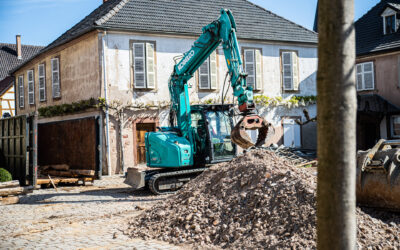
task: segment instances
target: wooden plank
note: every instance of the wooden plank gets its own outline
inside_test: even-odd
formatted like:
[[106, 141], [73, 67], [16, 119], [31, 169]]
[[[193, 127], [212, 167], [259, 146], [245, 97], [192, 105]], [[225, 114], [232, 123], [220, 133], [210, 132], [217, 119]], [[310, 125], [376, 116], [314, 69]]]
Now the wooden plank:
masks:
[[56, 165], [52, 165], [48, 166], [52, 169], [57, 170], [69, 170], [70, 166], [69, 168], [69, 165], [65, 164], [60, 164]]
[[[94, 177], [75, 178], [70, 178], [56, 177], [52, 177], [54, 184], [65, 183], [76, 183], [79, 181], [92, 182], [94, 181]], [[47, 178], [38, 178], [37, 181], [37, 185], [49, 184], [51, 183], [49, 179]]]
[[72, 173], [70, 170], [66, 171], [52, 170], [43, 171], [45, 172], [45, 173], [54, 177], [76, 177], [76, 174]]
[[4, 205], [8, 205], [15, 204], [19, 203], [19, 197], [17, 196], [12, 196], [8, 197], [3, 197], [1, 201], [1, 204]]
[[56, 191], [57, 192], [58, 192], [57, 188], [55, 184], [49, 174], [48, 177], [53, 187]]
[[24, 187], [15, 187], [13, 188], [8, 188], [0, 189], [0, 196], [17, 195], [25, 193], [28, 191], [28, 188]]
[[19, 187], [20, 185], [18, 180], [14, 180], [12, 181], [4, 182], [0, 182], [0, 189], [5, 188], [15, 187]]
[[93, 176], [95, 175], [95, 171], [93, 170], [83, 170], [81, 169], [77, 170], [79, 169], [74, 169], [69, 171], [71, 171], [71, 173], [78, 175]]

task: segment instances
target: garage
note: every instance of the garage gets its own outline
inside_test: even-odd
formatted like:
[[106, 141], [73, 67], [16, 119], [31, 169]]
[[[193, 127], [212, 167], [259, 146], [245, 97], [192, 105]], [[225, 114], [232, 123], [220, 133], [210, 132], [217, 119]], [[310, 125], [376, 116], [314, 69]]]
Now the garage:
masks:
[[51, 173], [52, 176], [61, 177], [95, 178], [101, 176], [101, 138], [99, 118], [98, 116], [84, 118], [44, 123], [38, 123], [38, 181]]

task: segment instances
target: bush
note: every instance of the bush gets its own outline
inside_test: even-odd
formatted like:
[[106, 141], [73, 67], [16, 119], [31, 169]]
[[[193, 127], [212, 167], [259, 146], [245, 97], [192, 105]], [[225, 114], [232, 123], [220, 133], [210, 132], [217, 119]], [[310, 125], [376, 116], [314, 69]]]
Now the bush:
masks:
[[10, 181], [12, 180], [12, 176], [6, 169], [2, 168], [0, 168], [0, 182], [5, 182]]

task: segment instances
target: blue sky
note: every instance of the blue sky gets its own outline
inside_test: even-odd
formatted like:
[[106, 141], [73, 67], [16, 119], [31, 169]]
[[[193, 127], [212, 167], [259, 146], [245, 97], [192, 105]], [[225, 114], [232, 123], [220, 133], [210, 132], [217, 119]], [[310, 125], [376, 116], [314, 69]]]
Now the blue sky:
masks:
[[[54, 40], [64, 32], [78, 22], [101, 4], [103, 0], [0, 0], [0, 42], [11, 43], [15, 43], [15, 34], [22, 34], [22, 44], [42, 45], [46, 45]], [[250, 1], [303, 26], [312, 30], [317, 0], [250, 0]], [[355, 0], [355, 19], [359, 18], [372, 7], [380, 1], [378, 0]]]

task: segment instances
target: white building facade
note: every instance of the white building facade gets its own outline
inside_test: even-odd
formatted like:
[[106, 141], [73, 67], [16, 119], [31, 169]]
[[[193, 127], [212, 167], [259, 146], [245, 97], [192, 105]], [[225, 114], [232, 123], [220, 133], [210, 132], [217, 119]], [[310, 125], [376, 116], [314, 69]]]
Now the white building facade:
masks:
[[[104, 52], [108, 103], [118, 102], [124, 106], [133, 106], [127, 110], [120, 138], [118, 135], [116, 123], [111, 114], [109, 131], [111, 155], [111, 165], [119, 166], [118, 151], [119, 137], [122, 141], [125, 168], [144, 163], [143, 132], [153, 131], [157, 126], [168, 126], [168, 105], [170, 101], [168, 86], [168, 80], [175, 64], [174, 58], [178, 57], [190, 49], [197, 37], [187, 36], [131, 33], [127, 32], [107, 32], [104, 36]], [[257, 105], [259, 113], [267, 120], [272, 123], [275, 129], [275, 135], [269, 142], [288, 146], [315, 149], [316, 145], [316, 125], [311, 123], [303, 127], [294, 122], [297, 118], [304, 121], [303, 109], [307, 108], [311, 117], [316, 116], [316, 107], [315, 102], [293, 104], [291, 107], [289, 101], [293, 96], [316, 97], [317, 45], [244, 40], [239, 39], [245, 71], [255, 72], [254, 78], [249, 81], [256, 84], [254, 95], [281, 100], [274, 105]], [[191, 103], [221, 103], [221, 97], [227, 68], [222, 49], [218, 48], [200, 68], [189, 82]], [[229, 88], [228, 99], [232, 104], [232, 92], [228, 80], [224, 89]], [[251, 135], [256, 138], [255, 130]]]

